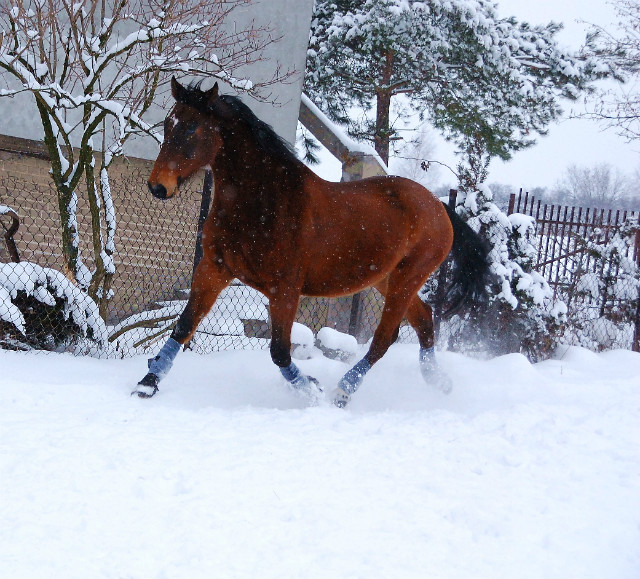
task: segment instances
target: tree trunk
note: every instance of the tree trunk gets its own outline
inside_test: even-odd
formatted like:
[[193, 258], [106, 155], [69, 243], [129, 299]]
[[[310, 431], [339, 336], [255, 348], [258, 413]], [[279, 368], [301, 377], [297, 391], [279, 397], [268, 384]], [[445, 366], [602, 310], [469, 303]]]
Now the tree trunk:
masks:
[[62, 239], [62, 250], [65, 272], [69, 279], [78, 281], [77, 268], [79, 255], [77, 223], [75, 213], [78, 200], [73, 198], [76, 183], [70, 182], [68, 172], [63, 169], [62, 153], [58, 145], [54, 124], [49, 115], [49, 111], [44, 103], [40, 99], [35, 99], [41, 117], [44, 134], [44, 142], [49, 153], [51, 165], [51, 175], [57, 191], [58, 202]]
[[99, 311], [103, 320], [107, 321], [108, 306], [112, 291], [111, 289], [113, 280], [115, 273], [115, 264], [111, 261], [115, 250], [115, 229], [116, 223], [115, 210], [112, 199], [108, 174], [108, 166], [104, 164], [104, 158], [103, 163], [100, 173], [100, 194], [104, 210], [104, 214], [106, 235], [106, 240], [103, 244], [104, 254], [109, 263], [103, 263], [105, 272], [102, 287], [102, 295], [99, 304]]
[[77, 244], [77, 237], [78, 233], [76, 228], [75, 217], [71, 208], [75, 204], [72, 204], [73, 191], [66, 187], [59, 185], [57, 187], [60, 218], [62, 233], [62, 249], [64, 264], [67, 271], [67, 277], [73, 280], [77, 280], [77, 267], [79, 252]]
[[380, 156], [386, 165], [389, 161], [390, 139], [392, 132], [390, 128], [390, 109], [392, 93], [391, 83], [393, 68], [393, 53], [390, 49], [386, 54], [379, 85], [376, 91], [376, 123], [374, 139], [374, 146], [376, 151]]
[[102, 258], [103, 246], [101, 216], [101, 203], [99, 199], [96, 184], [93, 153], [91, 162], [87, 163], [85, 171], [86, 184], [91, 218], [91, 228], [93, 255], [95, 265], [95, 269], [88, 290], [89, 296], [99, 305], [104, 297], [102, 289], [102, 285], [105, 274], [105, 270]]

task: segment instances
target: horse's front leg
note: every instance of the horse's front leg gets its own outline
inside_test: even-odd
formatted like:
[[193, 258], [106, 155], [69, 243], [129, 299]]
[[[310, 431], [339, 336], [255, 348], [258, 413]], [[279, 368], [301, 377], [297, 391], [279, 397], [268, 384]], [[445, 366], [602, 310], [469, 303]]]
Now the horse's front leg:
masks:
[[270, 351], [272, 360], [279, 368], [282, 375], [294, 388], [304, 390], [310, 389], [312, 384], [318, 385], [317, 379], [304, 375], [291, 359], [291, 330], [297, 311], [300, 292], [288, 291], [278, 291], [270, 298], [271, 332], [271, 340]]
[[169, 338], [156, 356], [148, 361], [149, 371], [139, 383], [132, 393], [137, 395], [141, 398], [149, 398], [157, 392], [159, 383], [169, 371], [177, 354], [182, 346], [190, 340], [199, 324], [211, 309], [220, 293], [232, 281], [232, 276], [222, 267], [215, 264], [210, 258], [204, 257], [197, 266], [194, 274], [192, 286], [187, 304]]

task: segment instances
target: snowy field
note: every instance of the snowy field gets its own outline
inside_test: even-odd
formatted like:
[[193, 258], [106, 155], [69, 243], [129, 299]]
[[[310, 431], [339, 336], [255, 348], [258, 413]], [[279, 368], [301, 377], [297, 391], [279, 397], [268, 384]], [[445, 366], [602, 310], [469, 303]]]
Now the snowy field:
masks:
[[[482, 362], [446, 351], [439, 358], [455, 383], [449, 397], [431, 390], [420, 380], [416, 345], [396, 345], [372, 371], [346, 411], [322, 403], [314, 408], [286, 387], [265, 351], [231, 351], [205, 356], [182, 353], [154, 399], [131, 398], [128, 393], [145, 372], [146, 359], [107, 360], [0, 351], [0, 578], [292, 578], [561, 577], [632, 578], [640, 577], [640, 355], [623, 350], [597, 354], [572, 347], [559, 359], [533, 365], [517, 354]], [[321, 357], [298, 363], [331, 390], [347, 366]]]

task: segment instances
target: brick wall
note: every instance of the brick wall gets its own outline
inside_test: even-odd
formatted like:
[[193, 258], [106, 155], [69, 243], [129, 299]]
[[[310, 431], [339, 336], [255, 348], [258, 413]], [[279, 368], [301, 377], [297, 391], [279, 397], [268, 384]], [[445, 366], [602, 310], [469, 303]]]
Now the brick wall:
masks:
[[[189, 288], [192, 272], [197, 218], [200, 207], [202, 176], [198, 176], [173, 199], [163, 202], [153, 199], [146, 187], [146, 180], [153, 162], [130, 158], [116, 160], [110, 171], [111, 188], [117, 219], [115, 260], [117, 271], [113, 284], [114, 294], [108, 317], [112, 321], [147, 308], [155, 302], [174, 298], [176, 290]], [[0, 136], [0, 204], [10, 206], [18, 212], [21, 220], [20, 228], [15, 238], [21, 259], [64, 271], [61, 250], [61, 241], [57, 195], [49, 174], [49, 163], [42, 145], [36, 142], [10, 137]], [[79, 196], [78, 219], [83, 260], [89, 268], [93, 267], [92, 249], [86, 244], [90, 239], [90, 221], [88, 203], [80, 188]], [[9, 261], [3, 243], [0, 260]]]

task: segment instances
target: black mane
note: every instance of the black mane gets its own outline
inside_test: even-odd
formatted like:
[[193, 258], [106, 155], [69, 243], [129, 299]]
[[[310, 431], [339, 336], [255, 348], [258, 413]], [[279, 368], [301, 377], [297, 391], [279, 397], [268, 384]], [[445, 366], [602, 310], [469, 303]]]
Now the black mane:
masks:
[[188, 86], [182, 87], [179, 102], [192, 107], [204, 114], [214, 115], [225, 120], [239, 121], [246, 125], [261, 150], [266, 154], [275, 156], [289, 162], [300, 162], [292, 147], [286, 140], [279, 136], [271, 126], [258, 118], [249, 107], [236, 96], [230, 95], [220, 95], [216, 101], [210, 106], [206, 92], [201, 90], [201, 81], [191, 82]]

